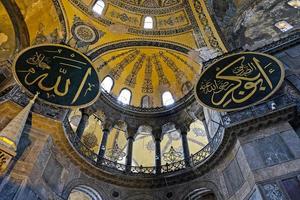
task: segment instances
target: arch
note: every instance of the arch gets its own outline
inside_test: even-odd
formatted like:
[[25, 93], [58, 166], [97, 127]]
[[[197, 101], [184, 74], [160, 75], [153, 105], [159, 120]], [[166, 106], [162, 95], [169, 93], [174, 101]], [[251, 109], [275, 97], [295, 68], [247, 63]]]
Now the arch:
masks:
[[[80, 190], [88, 191], [89, 193], [89, 195], [91, 195], [94, 197], [98, 197], [100, 200], [109, 199], [108, 196], [110, 195], [106, 194], [105, 190], [102, 189], [100, 185], [96, 184], [92, 184], [92, 182], [90, 179], [86, 178], [76, 178], [67, 183], [62, 192], [61, 197], [64, 199], [68, 199], [73, 189]], [[93, 198], [92, 200], [94, 200]]]
[[153, 29], [154, 27], [154, 22], [153, 17], [149, 16], [146, 16], [144, 19], [144, 29]]
[[102, 0], [97, 0], [93, 6], [92, 8], [93, 12], [97, 14], [98, 15], [102, 15], [103, 12], [105, 7], [105, 2]]
[[188, 94], [193, 87], [192, 83], [190, 81], [186, 81], [188, 82], [185, 82], [182, 86], [181, 90], [184, 95]]
[[150, 96], [146, 95], [142, 97], [141, 106], [143, 108], [148, 108], [152, 107], [153, 104]]
[[[223, 200], [224, 198], [224, 197], [221, 192], [221, 190], [215, 182], [211, 180], [204, 180], [200, 181], [192, 181], [186, 186], [182, 187], [178, 194], [180, 194], [178, 199], [185, 200], [190, 200], [190, 199], [186, 197], [189, 197], [189, 195], [194, 193], [198, 191], [196, 190], [200, 190], [200, 192], [199, 193], [204, 195], [207, 194], [213, 194], [217, 200]], [[195, 200], [198, 200], [196, 197]]]
[[201, 200], [199, 199], [204, 200], [216, 200], [216, 196], [214, 194], [210, 189], [206, 188], [199, 188], [197, 189], [196, 189], [187, 194], [183, 199], [184, 200]]
[[131, 101], [131, 98], [132, 94], [130, 90], [125, 88], [123, 89], [122, 89], [118, 97], [118, 101], [119, 101], [124, 104], [129, 105]]
[[91, 187], [84, 185], [79, 185], [72, 189], [68, 197], [68, 200], [76, 200], [83, 197], [87, 200], [103, 200], [103, 199], [99, 193], [94, 189]]
[[172, 92], [166, 91], [162, 94], [162, 100], [163, 106], [168, 106], [174, 103], [175, 102], [173, 97], [171, 93]]
[[101, 85], [102, 89], [109, 93], [110, 93], [113, 87], [114, 83], [113, 79], [109, 76], [106, 76], [101, 83]]
[[138, 151], [133, 151], [133, 159], [137, 162], [132, 164], [134, 165], [139, 166], [141, 165], [146, 166], [154, 166], [155, 164], [155, 142], [152, 133], [152, 127], [147, 125], [142, 125], [138, 128], [137, 132], [133, 145], [133, 149], [138, 149]]

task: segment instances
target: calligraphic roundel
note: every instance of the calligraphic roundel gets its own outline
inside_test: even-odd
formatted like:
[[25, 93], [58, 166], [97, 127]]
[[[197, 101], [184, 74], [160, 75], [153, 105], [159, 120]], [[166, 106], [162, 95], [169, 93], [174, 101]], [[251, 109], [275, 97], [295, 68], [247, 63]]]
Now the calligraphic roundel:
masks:
[[209, 66], [200, 76], [195, 88], [195, 93], [198, 100], [203, 106], [220, 111], [231, 111], [243, 109], [258, 103], [270, 97], [282, 84], [284, 77], [284, 68], [281, 62], [272, 56], [266, 54], [253, 52], [243, 52], [224, 57]]
[[91, 104], [96, 100], [100, 93], [100, 80], [97, 73], [89, 59], [81, 53], [67, 46], [56, 44], [44, 44], [27, 48], [21, 52], [15, 60], [14, 65], [14, 75], [17, 82], [23, 86], [27, 91], [33, 95], [39, 92], [39, 98], [51, 104], [62, 107], [85, 107]]

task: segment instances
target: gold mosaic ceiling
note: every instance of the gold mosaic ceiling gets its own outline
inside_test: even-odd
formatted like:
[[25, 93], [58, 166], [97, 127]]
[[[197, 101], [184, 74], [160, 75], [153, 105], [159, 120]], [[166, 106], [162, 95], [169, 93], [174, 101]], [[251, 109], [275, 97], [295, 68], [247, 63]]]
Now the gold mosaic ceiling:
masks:
[[[117, 97], [123, 88], [127, 88], [132, 92], [131, 105], [140, 106], [142, 98], [146, 95], [150, 96], [151, 107], [163, 106], [161, 96], [164, 91], [170, 91], [176, 101], [182, 98], [193, 86], [201, 69], [201, 65], [198, 61], [194, 50], [206, 47], [212, 48], [221, 53], [226, 50], [216, 30], [203, 0], [106, 0], [104, 10], [101, 17], [93, 12], [94, 0], [15, 0], [22, 14], [29, 32], [31, 45], [43, 43], [64, 43], [81, 51], [89, 56], [94, 62], [102, 81], [107, 75], [114, 79], [114, 85], [111, 94]], [[146, 16], [152, 16], [154, 23], [153, 29], [144, 29], [143, 23]]]

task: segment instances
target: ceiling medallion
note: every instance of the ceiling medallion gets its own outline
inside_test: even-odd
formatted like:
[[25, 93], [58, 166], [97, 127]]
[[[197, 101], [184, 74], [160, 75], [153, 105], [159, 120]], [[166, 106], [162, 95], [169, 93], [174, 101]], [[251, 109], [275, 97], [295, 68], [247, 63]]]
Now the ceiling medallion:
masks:
[[94, 103], [98, 98], [100, 94], [100, 79], [97, 72], [89, 58], [77, 50], [67, 46], [58, 44], [43, 44], [26, 48], [15, 58], [13, 66], [13, 73], [16, 80], [26, 91], [32, 95], [39, 93], [38, 98], [49, 104], [67, 108], [79, 108], [86, 107]]
[[195, 95], [199, 103], [204, 106], [219, 111], [225, 111], [225, 112], [244, 109], [265, 100], [274, 94], [280, 87], [284, 79], [285, 74], [283, 64], [276, 58], [266, 54], [255, 52], [242, 52], [223, 57], [215, 62], [204, 70], [200, 76], [198, 82], [195, 87]]

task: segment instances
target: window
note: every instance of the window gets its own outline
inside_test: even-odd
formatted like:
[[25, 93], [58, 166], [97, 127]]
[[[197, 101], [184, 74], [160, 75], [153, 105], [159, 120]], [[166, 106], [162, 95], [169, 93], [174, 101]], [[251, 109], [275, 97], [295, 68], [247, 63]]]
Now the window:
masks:
[[153, 29], [153, 18], [149, 16], [147, 16], [146, 18], [145, 16], [144, 23], [144, 29]]
[[124, 104], [130, 104], [131, 94], [131, 92], [127, 89], [123, 89], [120, 93], [119, 98], [118, 96], [118, 100]]
[[174, 100], [172, 94], [168, 91], [167, 91], [163, 93], [162, 97], [163, 105], [166, 106], [170, 105], [174, 103]]
[[275, 25], [280, 31], [285, 32], [286, 32], [293, 28], [293, 26], [287, 22], [285, 21], [279, 21], [281, 22], [277, 22]]
[[97, 0], [92, 9], [93, 11], [94, 12], [99, 15], [101, 15], [105, 7], [105, 2], [104, 4], [103, 0]]
[[102, 89], [109, 93], [111, 90], [113, 86], [113, 82], [114, 83], [112, 79], [112, 77], [111, 79], [108, 75], [102, 82], [101, 85]]
[[146, 95], [146, 97], [145, 95], [142, 99], [142, 108], [149, 108], [153, 105], [152, 104], [150, 97]]

